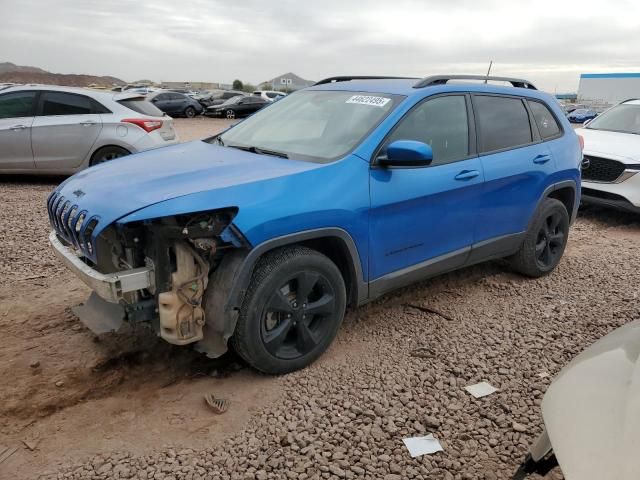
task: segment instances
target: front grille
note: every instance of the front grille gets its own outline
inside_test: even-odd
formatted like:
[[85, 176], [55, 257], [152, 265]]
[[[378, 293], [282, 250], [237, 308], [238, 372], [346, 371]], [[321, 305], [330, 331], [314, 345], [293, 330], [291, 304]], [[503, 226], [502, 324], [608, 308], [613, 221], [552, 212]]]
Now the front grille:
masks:
[[95, 245], [92, 235], [99, 221], [99, 217], [90, 215], [87, 210], [83, 210], [77, 205], [73, 203], [58, 192], [54, 192], [50, 196], [47, 202], [47, 207], [50, 223], [58, 235], [69, 244], [80, 250], [86, 256], [95, 262], [96, 257], [95, 252]]
[[[623, 173], [626, 167], [624, 163], [614, 160], [598, 157], [585, 155], [584, 159], [589, 162], [583, 162], [582, 173], [582, 178], [587, 181], [608, 182], [613, 182], [619, 178]], [[589, 163], [588, 164], [585, 169], [585, 163]]]

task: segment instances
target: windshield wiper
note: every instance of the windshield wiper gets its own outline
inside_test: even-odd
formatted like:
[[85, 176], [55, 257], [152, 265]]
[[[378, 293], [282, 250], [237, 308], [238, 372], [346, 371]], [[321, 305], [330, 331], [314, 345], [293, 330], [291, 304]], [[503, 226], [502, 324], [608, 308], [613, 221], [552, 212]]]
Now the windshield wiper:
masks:
[[228, 145], [227, 145], [230, 148], [234, 148], [245, 151], [257, 154], [261, 154], [274, 156], [282, 158], [289, 159], [289, 155], [285, 153], [261, 148], [253, 146]]

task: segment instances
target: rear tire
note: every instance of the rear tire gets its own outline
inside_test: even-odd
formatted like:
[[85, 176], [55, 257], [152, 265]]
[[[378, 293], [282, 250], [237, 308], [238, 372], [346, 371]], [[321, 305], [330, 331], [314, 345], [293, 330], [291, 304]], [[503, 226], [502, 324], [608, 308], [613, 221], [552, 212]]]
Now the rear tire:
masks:
[[185, 117], [190, 118], [191, 118], [195, 117], [196, 113], [196, 109], [190, 106], [191, 107], [187, 107], [184, 112]]
[[130, 154], [131, 152], [121, 147], [115, 146], [108, 146], [99, 149], [91, 156], [90, 166], [92, 166], [125, 156]]
[[526, 234], [522, 245], [517, 253], [509, 259], [513, 268], [520, 273], [533, 278], [537, 278], [548, 274], [553, 271], [560, 261], [566, 246], [568, 238], [570, 220], [567, 210], [563, 203], [558, 200], [546, 197], [538, 209], [532, 222]]
[[268, 374], [283, 374], [300, 369], [312, 363], [326, 350], [335, 337], [343, 319], [346, 306], [346, 291], [344, 281], [338, 268], [330, 259], [318, 252], [305, 247], [297, 246], [275, 250], [265, 255], [256, 266], [240, 312], [232, 340], [232, 344], [237, 353], [254, 368]]

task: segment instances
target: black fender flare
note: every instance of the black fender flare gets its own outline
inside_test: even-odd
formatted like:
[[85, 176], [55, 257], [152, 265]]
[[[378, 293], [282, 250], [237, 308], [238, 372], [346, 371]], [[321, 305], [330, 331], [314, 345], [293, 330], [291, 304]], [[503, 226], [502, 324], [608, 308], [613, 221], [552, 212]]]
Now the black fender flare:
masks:
[[368, 296], [368, 285], [364, 280], [359, 252], [351, 235], [344, 229], [332, 227], [309, 230], [293, 233], [267, 240], [249, 250], [241, 249], [230, 252], [224, 256], [219, 266], [211, 275], [204, 301], [206, 320], [203, 339], [195, 345], [196, 349], [205, 353], [212, 358], [218, 357], [227, 351], [227, 343], [235, 330], [239, 311], [250, 283], [254, 268], [263, 255], [274, 249], [318, 239], [333, 238], [342, 241], [348, 253], [349, 267], [353, 276], [352, 286], [354, 302], [358, 305], [366, 303]]

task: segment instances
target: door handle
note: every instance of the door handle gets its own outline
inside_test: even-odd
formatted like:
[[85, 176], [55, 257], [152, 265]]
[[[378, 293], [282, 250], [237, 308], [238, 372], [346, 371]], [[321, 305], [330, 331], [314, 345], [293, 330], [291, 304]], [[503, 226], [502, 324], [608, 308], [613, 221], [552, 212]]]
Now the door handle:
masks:
[[549, 155], [545, 154], [540, 154], [533, 159], [533, 163], [538, 164], [544, 164], [551, 160], [551, 158]]
[[92, 126], [97, 124], [97, 122], [93, 121], [84, 121], [79, 123], [83, 126]]
[[28, 127], [25, 125], [19, 124], [21, 125], [15, 125], [9, 128], [13, 131], [19, 131], [27, 129]]
[[457, 180], [469, 180], [479, 176], [480, 172], [476, 170], [464, 170], [454, 177]]

